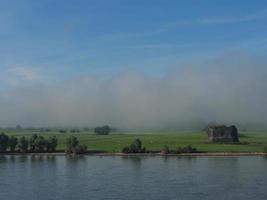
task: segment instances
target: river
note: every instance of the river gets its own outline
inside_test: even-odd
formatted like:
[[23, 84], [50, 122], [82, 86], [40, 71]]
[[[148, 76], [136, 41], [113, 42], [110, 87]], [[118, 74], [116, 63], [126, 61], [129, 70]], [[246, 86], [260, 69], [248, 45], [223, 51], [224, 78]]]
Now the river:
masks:
[[263, 200], [267, 200], [267, 157], [255, 156], [238, 156], [218, 157], [214, 156], [184, 157], [167, 157], [155, 156], [133, 157], [107, 156], [79, 156], [75, 157], [61, 156], [44, 156], [32, 155], [24, 156], [0, 155], [0, 199], [7, 200], [105, 200], [109, 199], [113, 200], [184, 200], [197, 200], [201, 199], [212, 200], [224, 200], [228, 199], [241, 200], [252, 199]]

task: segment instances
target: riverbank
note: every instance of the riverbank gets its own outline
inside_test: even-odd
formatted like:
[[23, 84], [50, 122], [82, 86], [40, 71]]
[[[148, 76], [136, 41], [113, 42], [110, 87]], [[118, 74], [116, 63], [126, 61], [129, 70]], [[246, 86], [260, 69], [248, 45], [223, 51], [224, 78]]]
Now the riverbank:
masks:
[[184, 157], [189, 156], [267, 156], [267, 153], [190, 153], [176, 154], [172, 154], [154, 153], [144, 153], [132, 154], [114, 153], [98, 153], [94, 154], [86, 154], [89, 155], [106, 156], [180, 156]]
[[267, 147], [267, 131], [255, 132], [241, 132], [240, 137], [240, 143], [213, 143], [209, 142], [206, 132], [188, 132], [176, 131], [148, 132], [136, 132], [114, 133], [107, 135], [96, 135], [92, 132], [68, 133], [59, 133], [55, 131], [47, 132], [39, 132], [27, 130], [14, 130], [5, 132], [7, 135], [19, 137], [24, 136], [29, 139], [34, 134], [41, 135], [48, 138], [54, 135], [58, 140], [57, 152], [64, 152], [66, 148], [66, 138], [72, 135], [76, 136], [82, 145], [87, 145], [89, 151], [113, 153], [120, 153], [124, 147], [130, 145], [137, 137], [142, 141], [142, 145], [145, 146], [147, 151], [152, 152], [160, 152], [166, 144], [169, 148], [169, 149], [174, 150], [179, 147], [183, 147], [190, 145], [195, 148], [200, 152], [207, 153], [252, 153], [250, 152], [260, 153], [265, 152], [265, 147]]
[[[123, 157], [132, 156], [159, 156], [163, 157], [174, 156], [180, 157], [205, 156], [267, 156], [267, 153], [261, 153], [257, 152], [251, 153], [230, 153], [224, 152], [226, 153], [185, 153], [177, 154], [171, 153], [172, 154], [155, 153], [131, 153], [127, 154], [123, 153], [90, 153], [80, 154], [77, 156], [119, 156]], [[56, 153], [0, 153], [0, 155], [21, 155], [40, 156], [73, 156], [73, 154], [60, 153], [58, 152]]]

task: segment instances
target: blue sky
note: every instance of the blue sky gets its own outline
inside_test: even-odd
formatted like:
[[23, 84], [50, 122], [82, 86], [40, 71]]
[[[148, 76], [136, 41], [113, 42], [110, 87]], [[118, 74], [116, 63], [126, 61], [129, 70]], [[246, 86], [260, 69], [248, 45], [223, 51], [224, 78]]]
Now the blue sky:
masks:
[[17, 74], [23, 78], [38, 73], [46, 78], [63, 79], [82, 74], [92, 74], [100, 76], [104, 76], [126, 70], [142, 70], [149, 73], [163, 73], [170, 68], [174, 67], [180, 60], [190, 60], [196, 57], [208, 57], [220, 52], [243, 51], [261, 55], [265, 55], [267, 43], [267, 1], [226, 0], [208, 1], [189, 0], [183, 1], [169, 0], [56, 0], [36, 1], [32, 0], [0, 0], [0, 70], [10, 76], [18, 70]]
[[221, 124], [262, 124], [267, 127], [266, 103], [267, 99], [266, 87], [267, 67], [267, 1], [251, 0], [112, 0], [0, 0], [0, 126], [12, 126], [18, 124], [40, 126], [77, 125], [81, 126], [110, 124], [116, 127], [175, 127], [187, 124], [203, 124], [216, 121]]

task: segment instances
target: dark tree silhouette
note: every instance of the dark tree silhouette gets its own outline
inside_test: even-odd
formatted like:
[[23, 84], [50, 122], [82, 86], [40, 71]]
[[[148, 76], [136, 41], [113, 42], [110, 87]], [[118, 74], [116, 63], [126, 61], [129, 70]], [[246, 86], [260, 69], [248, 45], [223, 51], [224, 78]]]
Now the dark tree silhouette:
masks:
[[49, 138], [48, 139], [46, 143], [46, 150], [49, 152], [55, 152], [56, 150], [56, 146], [57, 148], [58, 141], [56, 136], [53, 136]]
[[18, 147], [20, 152], [25, 153], [28, 151], [28, 147], [29, 143], [26, 137], [24, 136], [19, 139]]
[[109, 134], [111, 130], [109, 126], [107, 125], [100, 127], [96, 127], [94, 130], [97, 135], [108, 135]]
[[78, 140], [77, 137], [73, 136], [71, 136], [66, 139], [66, 153], [71, 154], [81, 154], [86, 152], [87, 148], [87, 146], [85, 145], [80, 145]]
[[35, 135], [32, 135], [29, 141], [30, 150], [31, 152], [35, 152], [36, 151], [37, 143], [37, 138], [38, 138], [37, 134], [33, 134]]
[[18, 139], [16, 137], [12, 136], [9, 138], [9, 143], [10, 151], [13, 152], [14, 152], [18, 143]]
[[9, 145], [9, 138], [6, 134], [5, 136], [5, 133], [1, 133], [0, 136], [0, 152], [5, 152], [7, 149]]
[[125, 153], [142, 153], [146, 152], [146, 148], [144, 147], [142, 147], [142, 143], [140, 139], [135, 139], [130, 146], [127, 146], [123, 148], [122, 152]]

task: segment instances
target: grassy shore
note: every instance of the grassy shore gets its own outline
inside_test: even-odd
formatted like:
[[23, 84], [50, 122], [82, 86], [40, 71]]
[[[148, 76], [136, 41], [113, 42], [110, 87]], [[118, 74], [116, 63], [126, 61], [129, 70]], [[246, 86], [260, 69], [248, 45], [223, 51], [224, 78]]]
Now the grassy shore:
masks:
[[147, 150], [154, 151], [160, 151], [163, 147], [165, 145], [169, 146], [170, 149], [175, 149], [179, 146], [183, 146], [190, 145], [197, 148], [199, 151], [209, 153], [225, 152], [226, 153], [240, 153], [263, 152], [265, 147], [267, 146], [267, 131], [255, 132], [242, 132], [240, 135], [240, 144], [224, 144], [212, 143], [208, 141], [207, 134], [203, 132], [139, 132], [119, 133], [115, 133], [105, 136], [96, 135], [92, 132], [69, 133], [49, 132], [41, 132], [26, 130], [20, 130], [18, 131], [4, 131], [8, 135], [13, 135], [18, 137], [23, 136], [29, 137], [35, 133], [42, 135], [46, 137], [53, 135], [57, 136], [59, 144], [57, 149], [63, 151], [65, 148], [65, 141], [67, 137], [71, 135], [75, 135], [79, 140], [81, 144], [86, 144], [89, 150], [97, 151], [114, 152], [121, 152], [122, 148], [130, 144], [134, 139], [139, 138], [143, 143]]

